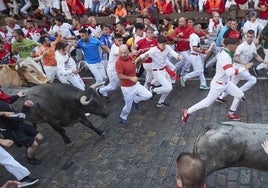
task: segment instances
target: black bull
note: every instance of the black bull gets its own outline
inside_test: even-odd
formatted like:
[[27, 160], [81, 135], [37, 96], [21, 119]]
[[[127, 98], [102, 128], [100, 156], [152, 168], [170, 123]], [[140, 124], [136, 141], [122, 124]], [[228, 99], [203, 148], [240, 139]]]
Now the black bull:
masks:
[[92, 124], [85, 115], [85, 113], [88, 113], [100, 116], [106, 118], [108, 115], [108, 111], [100, 97], [92, 88], [87, 88], [84, 92], [74, 87], [67, 84], [54, 83], [52, 84], [48, 84], [35, 86], [26, 90], [26, 98], [20, 98], [13, 104], [14, 108], [19, 111], [25, 100], [27, 98], [32, 100], [34, 104], [32, 107], [32, 112], [28, 120], [29, 121], [35, 124], [42, 123], [47, 123], [62, 136], [62, 137], [66, 145], [71, 143], [70, 138], [66, 134], [64, 126], [69, 126], [79, 122], [84, 125], [88, 127], [100, 135], [102, 135], [105, 133], [92, 125]]
[[264, 140], [268, 139], [268, 124], [254, 123], [229, 122], [225, 122], [212, 128], [205, 128], [200, 134], [196, 140], [194, 147], [194, 154], [199, 155], [201, 159], [205, 162], [206, 172], [206, 176], [218, 170], [230, 167], [244, 167], [253, 168], [266, 171], [268, 170], [268, 158], [267, 154], [263, 150], [261, 144]]

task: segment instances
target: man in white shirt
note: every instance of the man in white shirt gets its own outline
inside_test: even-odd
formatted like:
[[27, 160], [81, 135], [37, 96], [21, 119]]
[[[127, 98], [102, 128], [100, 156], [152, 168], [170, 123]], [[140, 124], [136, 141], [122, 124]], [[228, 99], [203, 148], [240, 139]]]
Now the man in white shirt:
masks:
[[238, 102], [238, 104], [232, 104], [229, 111], [226, 115], [229, 119], [240, 120], [239, 115], [235, 113], [238, 106], [239, 100], [243, 100], [244, 94], [234, 83], [230, 81], [230, 77], [246, 71], [247, 69], [251, 68], [253, 64], [249, 63], [240, 68], [235, 68], [233, 65], [233, 56], [237, 47], [239, 43], [239, 39], [226, 38], [224, 41], [224, 45], [225, 47], [217, 56], [216, 72], [211, 82], [210, 86], [210, 90], [206, 98], [202, 100], [196, 104], [187, 109], [182, 109], [182, 122], [186, 123], [190, 115], [196, 111], [208, 107], [213, 104], [213, 103], [222, 92], [225, 92], [235, 97]]
[[[239, 45], [238, 46], [234, 55], [234, 67], [239, 68], [240, 68], [247, 64], [251, 63], [252, 59], [254, 58], [259, 62], [263, 63], [268, 64], [268, 62], [263, 60], [257, 52], [256, 46], [253, 42], [254, 38], [254, 31], [252, 30], [248, 30], [245, 36], [246, 40]], [[240, 80], [246, 80], [246, 84], [245, 82], [240, 88], [242, 92], [244, 92], [248, 90], [254, 86], [256, 84], [257, 80], [249, 71], [244, 71], [246, 72], [242, 72], [237, 75], [232, 76], [231, 81], [235, 84], [237, 85]], [[220, 103], [221, 103], [225, 102], [224, 97], [228, 94], [224, 93], [215, 100]]]
[[175, 52], [171, 47], [167, 45], [167, 40], [165, 36], [161, 35], [160, 34], [157, 38], [157, 42], [158, 42], [157, 46], [153, 47], [149, 50], [146, 52], [140, 55], [136, 60], [136, 62], [143, 60], [150, 57], [152, 58], [152, 66], [153, 76], [156, 82], [157, 81], [160, 85], [160, 87], [155, 87], [155, 89], [152, 85], [150, 89], [152, 93], [161, 94], [160, 98], [156, 106], [160, 108], [161, 107], [167, 107], [169, 106], [165, 101], [170, 92], [171, 92], [172, 88], [171, 78], [170, 77], [166, 70], [167, 62], [167, 57], [170, 56], [174, 57], [178, 60], [182, 60], [184, 58], [183, 57]]

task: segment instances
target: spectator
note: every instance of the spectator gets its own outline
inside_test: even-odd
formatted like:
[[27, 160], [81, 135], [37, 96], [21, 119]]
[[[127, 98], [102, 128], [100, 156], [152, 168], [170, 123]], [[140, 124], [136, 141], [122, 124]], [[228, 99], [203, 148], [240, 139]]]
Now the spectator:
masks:
[[239, 27], [238, 29], [238, 24], [236, 20], [232, 20], [231, 25], [231, 27], [225, 32], [223, 36], [223, 41], [226, 38], [233, 38], [237, 39], [241, 42], [242, 41], [242, 37]]
[[155, 2], [158, 8], [160, 14], [172, 14], [173, 12], [173, 6], [174, 8], [173, 0], [156, 0]]
[[58, 42], [56, 45], [55, 50], [56, 50], [55, 54], [55, 58], [57, 62], [57, 77], [61, 83], [65, 83], [73, 85], [75, 87], [76, 87], [81, 90], [85, 90], [85, 85], [79, 74], [78, 74], [80, 70], [76, 67], [76, 64], [74, 60], [69, 54], [70, 49], [72, 45], [70, 44], [68, 45], [62, 42]]
[[248, 13], [248, 19], [243, 26], [242, 31], [243, 29], [243, 36], [245, 36], [248, 30], [253, 30], [254, 32], [254, 41], [253, 41], [257, 47], [260, 42], [261, 32], [263, 30], [264, 26], [261, 24], [260, 23], [257, 19], [257, 12], [252, 10]]
[[27, 162], [33, 165], [37, 165], [42, 164], [40, 160], [34, 157], [36, 150], [38, 146], [38, 141], [42, 141], [43, 137], [31, 124], [25, 122], [25, 118], [27, 118], [31, 111], [31, 106], [33, 106], [33, 102], [30, 100], [25, 100], [21, 113], [15, 112], [10, 103], [12, 103], [20, 97], [25, 97], [25, 93], [21, 92], [14, 96], [10, 96], [6, 94], [2, 91], [0, 91], [0, 111], [8, 112], [3, 115], [5, 116], [0, 116], [0, 124], [1, 132], [4, 137], [12, 140], [20, 146], [23, 146], [27, 147]]
[[98, 16], [99, 14], [100, 4], [100, 0], [92, 0], [91, 10], [91, 14], [94, 16]]
[[15, 19], [11, 17], [8, 17], [4, 18], [4, 20], [6, 23], [7, 24], [6, 27], [8, 33], [13, 34], [13, 32], [17, 29], [21, 29], [21, 27], [17, 24], [16, 23]]
[[118, 33], [122, 35], [123, 39], [123, 43], [126, 44], [127, 40], [131, 37], [131, 33], [128, 31], [126, 31], [125, 27], [123, 22], [117, 22], [116, 25], [116, 33]]
[[84, 58], [89, 69], [94, 76], [96, 81], [97, 82], [93, 85], [96, 86], [103, 85], [105, 82], [107, 78], [105, 68], [104, 66], [101, 62], [101, 56], [100, 58], [99, 48], [101, 47], [104, 52], [110, 53], [110, 49], [101, 42], [100, 40], [90, 36], [91, 32], [91, 30], [83, 28], [79, 32], [81, 39], [79, 39], [76, 46], [82, 50], [84, 54]]
[[12, 53], [15, 55], [19, 55], [19, 58], [26, 58], [30, 56], [31, 58], [33, 51], [34, 47], [39, 46], [40, 46], [40, 44], [32, 40], [28, 39], [26, 39], [24, 34], [22, 30], [20, 29], [18, 29], [13, 32], [13, 36], [15, 40], [16, 41], [12, 43]]
[[137, 13], [144, 14], [145, 9], [151, 6], [153, 2], [153, 0], [138, 0], [137, 2], [140, 7], [139, 10], [136, 10]]
[[6, 5], [4, 0], [0, 0], [0, 15], [3, 14], [7, 15], [8, 17], [9, 13], [9, 10]]
[[121, 18], [125, 18], [127, 15], [127, 11], [125, 7], [123, 6], [123, 2], [119, 1], [117, 1], [117, 6], [115, 10], [114, 14], [109, 15], [116, 18], [116, 22], [120, 21]]
[[[268, 61], [268, 40], [264, 40], [263, 49], [265, 57], [264, 58], [265, 61]], [[268, 24], [267, 24], [262, 31], [262, 34], [264, 39], [268, 39]], [[256, 71], [257, 69], [258, 71], [262, 69], [268, 69], [268, 65], [266, 64], [261, 63], [256, 67]]]
[[5, 27], [7, 26], [0, 26], [0, 39], [4, 40], [6, 42], [11, 43], [12, 37], [12, 33], [8, 32], [7, 28]]
[[36, 42], [38, 42], [40, 38], [40, 34], [41, 30], [40, 28], [35, 26], [33, 21], [31, 20], [26, 20], [26, 24], [25, 27], [22, 28], [22, 29], [24, 33], [26, 38], [30, 39]]
[[206, 186], [204, 185], [205, 181], [205, 167], [204, 163], [198, 156], [188, 153], [182, 153], [177, 157], [176, 162], [176, 179], [178, 187], [179, 188], [205, 188]]
[[207, 0], [205, 4], [205, 10], [208, 14], [212, 14], [214, 12], [223, 13], [225, 10], [225, 5], [224, 0]]
[[[111, 32], [110, 25], [106, 24], [104, 25], [102, 25], [102, 33], [99, 38], [100, 41], [106, 46], [107, 46], [110, 50], [113, 42], [113, 35], [112, 37]], [[104, 63], [104, 65], [106, 69], [107, 65], [109, 57], [109, 53], [106, 52], [101, 50], [101, 58], [103, 65]]]
[[24, 6], [20, 9], [20, 12], [26, 15], [28, 15], [28, 10], [31, 8], [32, 4], [30, 0], [24, 0], [25, 2]]
[[100, 25], [98, 25], [96, 20], [94, 16], [90, 16], [89, 18], [88, 16], [88, 21], [89, 25], [88, 27], [91, 31], [91, 36], [97, 38], [99, 38], [101, 34], [101, 29]]
[[[15, 188], [20, 187], [25, 187], [36, 184], [39, 180], [40, 179], [32, 178], [30, 176], [30, 172], [27, 168], [23, 166], [12, 157], [5, 149], [0, 146], [0, 164], [6, 168], [13, 176], [15, 176], [18, 181], [11, 181], [4, 186], [8, 186], [12, 184], [16, 185], [14, 186]], [[13, 143], [13, 141], [12, 140], [4, 139], [0, 139], [0, 145], [7, 146], [5, 147], [10, 147]], [[4, 116], [8, 115], [8, 112], [0, 112], [0, 116]], [[0, 188], [4, 188], [6, 187], [2, 187]]]
[[8, 43], [6, 43], [2, 40], [0, 40], [0, 64], [12, 64], [16, 63], [16, 59], [12, 57], [11, 50], [11, 45]]
[[224, 34], [231, 26], [232, 20], [233, 20], [232, 18], [228, 18], [224, 26], [222, 27], [221, 28], [219, 32], [218, 31], [218, 35], [216, 41], [216, 46], [218, 47], [222, 47], [222, 39]]
[[155, 24], [153, 24], [148, 16], [145, 16], [143, 17], [144, 19], [145, 28], [149, 26], [153, 28], [154, 30], [154, 34], [156, 37], [159, 33], [157, 28]]
[[266, 0], [261, 0], [259, 6], [257, 4], [256, 10], [259, 10], [260, 11], [259, 15], [259, 19], [260, 19], [262, 25], [265, 26], [267, 25], [268, 21], [268, 1]]
[[184, 12], [189, 10], [189, 0], [181, 0], [181, 12]]
[[129, 55], [129, 50], [127, 46], [122, 44], [119, 48], [119, 53], [120, 55], [116, 62], [116, 70], [118, 77], [120, 80], [121, 89], [125, 103], [124, 107], [123, 108], [119, 117], [119, 122], [123, 124], [128, 124], [128, 119], [127, 119], [131, 110], [133, 102], [137, 105], [142, 101], [150, 99], [152, 95], [147, 89], [138, 82], [138, 77], [136, 77], [136, 64], [133, 59]]
[[220, 14], [217, 12], [212, 12], [212, 18], [209, 20], [208, 31], [209, 36], [208, 41], [209, 44], [214, 43], [216, 40], [219, 32], [223, 26], [222, 21], [221, 17], [220, 19]]
[[232, 5], [236, 5], [236, 4], [235, 0], [226, 0], [225, 5], [225, 10], [228, 11], [229, 11], [229, 9]]
[[199, 4], [198, 0], [189, 0], [189, 9], [190, 13], [192, 11], [198, 11], [198, 2]]

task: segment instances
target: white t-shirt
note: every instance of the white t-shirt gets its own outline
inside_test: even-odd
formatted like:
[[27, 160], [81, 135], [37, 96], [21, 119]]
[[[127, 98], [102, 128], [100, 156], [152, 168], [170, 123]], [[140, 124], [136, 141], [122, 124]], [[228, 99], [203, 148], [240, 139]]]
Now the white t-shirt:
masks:
[[257, 51], [255, 44], [253, 42], [250, 44], [249, 44], [245, 41], [243, 42], [239, 45], [238, 46], [236, 50], [235, 54], [238, 55], [239, 60], [243, 63], [249, 63], [253, 58], [255, 53], [256, 55]]

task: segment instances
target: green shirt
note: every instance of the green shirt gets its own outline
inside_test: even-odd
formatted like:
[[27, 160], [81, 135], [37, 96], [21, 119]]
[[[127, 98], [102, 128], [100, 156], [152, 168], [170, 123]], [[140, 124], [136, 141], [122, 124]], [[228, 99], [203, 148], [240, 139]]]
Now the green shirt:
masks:
[[32, 40], [28, 39], [24, 39], [20, 42], [18, 42], [16, 41], [12, 43], [12, 51], [17, 50], [18, 50], [20, 58], [25, 58], [30, 57], [32, 56], [32, 52], [34, 47], [39, 46], [39, 43], [36, 42]]
[[263, 36], [265, 40], [264, 45], [264, 49], [268, 49], [268, 25], [266, 25], [262, 31]]

